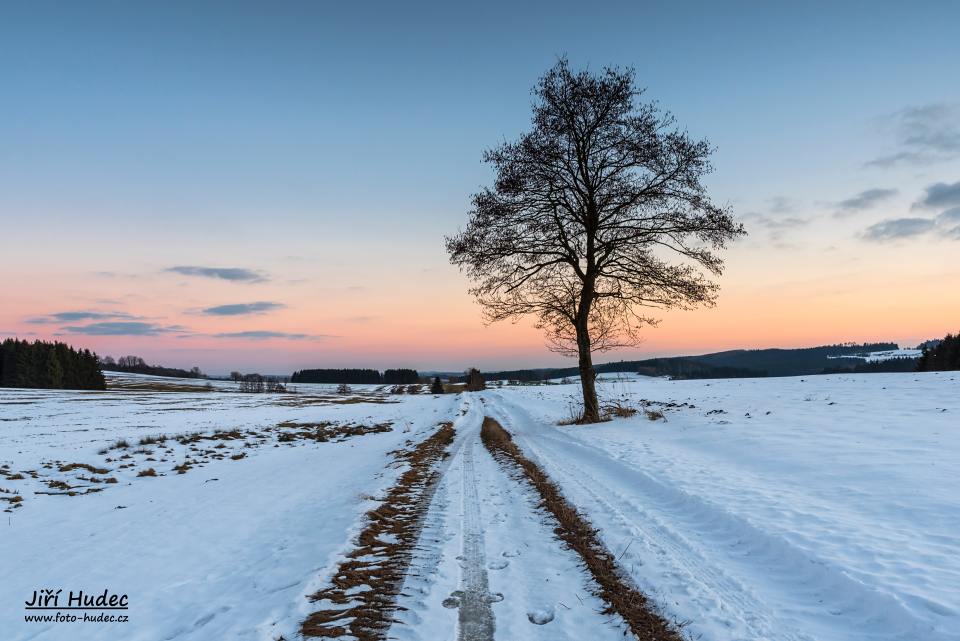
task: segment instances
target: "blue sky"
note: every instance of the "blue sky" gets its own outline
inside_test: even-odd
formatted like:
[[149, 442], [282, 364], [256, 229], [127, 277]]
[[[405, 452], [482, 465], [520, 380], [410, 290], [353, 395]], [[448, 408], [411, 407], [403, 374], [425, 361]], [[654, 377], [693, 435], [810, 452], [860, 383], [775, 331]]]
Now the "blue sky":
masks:
[[[561, 54], [575, 66], [633, 65], [640, 83], [694, 135], [708, 137], [717, 148], [710, 185], [716, 200], [729, 203], [754, 233], [731, 254], [728, 312], [732, 323], [768, 298], [760, 288], [790, 293], [794, 304], [843, 266], [817, 253], [837, 251], [860, 264], [841, 279], [847, 292], [876, 296], [891, 260], [918, 263], [899, 271], [898, 288], [956, 272], [944, 260], [956, 246], [936, 219], [942, 210], [917, 208], [929, 186], [960, 183], [960, 142], [950, 143], [960, 127], [960, 5], [953, 3], [545, 3], [368, 3], [7, 2], [0, 10], [0, 215], [9, 242], [0, 263], [5, 273], [31, 274], [32, 288], [12, 288], [0, 330], [22, 332], [24, 319], [75, 310], [110, 311], [149, 319], [158, 327], [191, 327], [197, 335], [273, 332], [327, 337], [310, 344], [232, 343], [222, 349], [249, 366], [370, 363], [385, 351], [374, 338], [396, 330], [418, 346], [424, 331], [446, 343], [417, 366], [451, 367], [489, 352], [505, 365], [556, 362], [529, 328], [482, 328], [461, 276], [445, 262], [441, 237], [465, 223], [470, 194], [491, 177], [479, 160], [482, 150], [523, 131], [529, 120], [530, 87]], [[176, 347], [134, 334], [89, 338], [100, 351], [128, 350], [162, 360], [225, 366], [228, 360], [209, 339], [185, 337]], [[912, 325], [869, 324], [879, 311], [867, 308], [858, 322], [811, 334], [764, 335], [758, 340], [796, 342], [851, 338], [914, 339], [940, 329], [939, 306]], [[712, 318], [698, 313], [658, 329], [640, 353], [663, 353], [724, 347], [740, 335], [704, 338]], [[244, 269], [271, 276], [261, 283], [215, 283], [170, 271], [177, 266]], [[190, 323], [199, 309], [256, 304], [246, 324], [225, 328]], [[397, 361], [422, 358], [412, 350], [387, 351]], [[896, 223], [924, 215], [928, 223]], [[783, 318], [797, 318], [784, 300]]]

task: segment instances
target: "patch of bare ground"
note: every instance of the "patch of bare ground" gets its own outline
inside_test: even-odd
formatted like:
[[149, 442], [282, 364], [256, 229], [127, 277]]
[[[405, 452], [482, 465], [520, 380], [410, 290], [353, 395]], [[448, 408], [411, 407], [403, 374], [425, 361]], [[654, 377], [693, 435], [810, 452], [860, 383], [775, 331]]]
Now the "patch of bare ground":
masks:
[[12, 471], [8, 464], [0, 464], [0, 476], [2, 476], [8, 480], [24, 480], [25, 478], [23, 474], [19, 472]]
[[310, 440], [320, 442], [335, 441], [339, 442], [348, 438], [367, 434], [388, 432], [392, 430], [392, 423], [387, 422], [370, 425], [364, 425], [352, 424], [340, 425], [327, 422], [315, 423], [299, 423], [291, 421], [287, 421], [277, 425], [278, 430], [277, 441], [282, 442], [291, 442], [299, 440]]
[[0, 488], [0, 501], [5, 501], [8, 503], [8, 507], [2, 511], [6, 512], [13, 512], [14, 509], [22, 507], [23, 498], [16, 489], [12, 490]]
[[105, 468], [98, 468], [92, 465], [85, 463], [70, 463], [59, 467], [59, 472], [68, 472], [74, 470], [81, 469], [94, 474], [99, 474], [101, 475], [108, 474], [110, 470]]
[[223, 390], [209, 386], [192, 383], [187, 383], [172, 381], [157, 381], [141, 382], [108, 380], [108, 391], [153, 392], [203, 393], [212, 392], [222, 392]]
[[278, 406], [299, 408], [312, 406], [335, 405], [348, 405], [365, 403], [380, 404], [388, 404], [402, 402], [395, 400], [391, 400], [381, 393], [372, 393], [347, 396], [303, 396], [279, 397], [272, 400], [272, 404]]
[[481, 440], [494, 457], [503, 465], [518, 469], [541, 497], [541, 506], [555, 518], [558, 524], [555, 534], [580, 556], [597, 585], [596, 595], [607, 604], [603, 614], [619, 614], [636, 637], [643, 640], [682, 641], [678, 627], [659, 615], [647, 597], [635, 588], [618, 565], [615, 557], [599, 540], [596, 529], [564, 498], [558, 486], [533, 462], [526, 458], [514, 442], [510, 434], [494, 419], [485, 416], [481, 430]]
[[454, 439], [453, 423], [443, 423], [433, 435], [412, 449], [395, 453], [396, 458], [408, 462], [409, 468], [388, 492], [384, 501], [375, 509], [367, 513], [368, 523], [357, 539], [357, 545], [340, 565], [331, 580], [331, 586], [309, 596], [311, 602], [322, 604], [322, 608], [308, 616], [301, 625], [300, 632], [305, 637], [350, 638], [366, 641], [382, 640], [393, 622], [397, 596], [400, 591], [423, 525], [423, 521], [440, 475], [437, 464], [448, 455], [447, 449]]
[[[392, 431], [392, 423], [384, 422], [371, 425], [331, 423], [301, 423], [292, 421], [257, 429], [222, 429], [209, 432], [192, 432], [168, 435], [164, 434], [148, 435], [139, 439], [137, 448], [133, 439], [122, 438], [96, 452], [103, 461], [118, 472], [128, 471], [134, 475], [126, 480], [184, 474], [218, 460], [242, 461], [248, 458], [250, 452], [264, 446], [303, 445], [313, 442], [338, 442], [357, 436]], [[8, 463], [0, 464], [0, 480], [21, 481], [29, 477], [42, 483], [47, 487], [33, 494], [65, 496], [73, 497], [103, 491], [106, 485], [117, 484], [119, 479], [108, 475], [111, 469], [87, 463], [48, 460], [40, 464], [44, 471], [28, 470], [13, 471]], [[5, 498], [0, 493], [0, 499], [18, 508], [23, 499], [18, 495], [16, 499]], [[50, 478], [57, 473], [63, 474], [62, 478]], [[163, 467], [163, 462], [170, 465], [169, 471]]]

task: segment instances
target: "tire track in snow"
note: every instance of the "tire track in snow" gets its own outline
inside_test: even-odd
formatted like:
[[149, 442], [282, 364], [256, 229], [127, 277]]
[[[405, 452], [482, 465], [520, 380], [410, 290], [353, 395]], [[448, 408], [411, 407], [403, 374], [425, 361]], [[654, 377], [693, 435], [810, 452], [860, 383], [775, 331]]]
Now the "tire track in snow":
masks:
[[[821, 616], [814, 630], [798, 630], [797, 617], [806, 609], [816, 608], [824, 614], [844, 613], [858, 628], [870, 620], [885, 620], [884, 634], [869, 637], [883, 640], [946, 639], [932, 631], [920, 628], [892, 597], [866, 589], [841, 571], [808, 557], [785, 541], [755, 529], [748, 523], [698, 497], [664, 484], [653, 475], [611, 458], [606, 451], [542, 426], [520, 407], [497, 396], [490, 413], [511, 427], [526, 452], [554, 475], [579, 501], [602, 511], [628, 535], [623, 542], [635, 539], [648, 550], [647, 561], [658, 568], [667, 590], [661, 593], [667, 603], [672, 591], [682, 595], [708, 616], [701, 623], [723, 624], [732, 638], [773, 638], [801, 641], [837, 632], [831, 627], [842, 622]], [[824, 595], [843, 595], [833, 606], [824, 603]], [[535, 425], [535, 429], [517, 429], [518, 424]], [[715, 557], [727, 560], [717, 565]], [[657, 588], [655, 578], [647, 582]]]
[[404, 641], [522, 639], [526, 641], [622, 641], [626, 629], [620, 616], [603, 614], [605, 603], [594, 595], [592, 579], [585, 573], [580, 557], [555, 537], [556, 520], [539, 506], [540, 495], [499, 463], [480, 442], [480, 427], [484, 416], [482, 398], [466, 394], [456, 421], [457, 437], [427, 520], [429, 524], [418, 545], [422, 554], [412, 566], [399, 605], [398, 621], [390, 629], [389, 638]]
[[486, 564], [485, 546], [474, 460], [474, 438], [468, 438], [463, 446], [462, 455], [463, 546], [461, 562], [463, 569], [462, 579], [463, 583], [459, 599], [459, 627], [458, 640], [463, 641], [493, 641], [495, 625], [491, 606]]

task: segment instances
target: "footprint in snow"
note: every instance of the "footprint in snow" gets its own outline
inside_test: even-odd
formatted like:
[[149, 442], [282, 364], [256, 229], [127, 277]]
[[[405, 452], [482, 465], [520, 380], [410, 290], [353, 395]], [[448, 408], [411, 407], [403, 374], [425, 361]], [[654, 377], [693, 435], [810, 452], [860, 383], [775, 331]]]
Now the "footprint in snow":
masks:
[[512, 558], [518, 557], [521, 553], [519, 549], [514, 548], [512, 549], [505, 550], [501, 553], [503, 557]]
[[488, 564], [488, 569], [493, 570], [501, 570], [505, 568], [509, 565], [510, 561], [503, 559], [505, 560], [501, 560], [493, 561]]
[[450, 609], [454, 609], [459, 607], [461, 603], [461, 599], [463, 596], [463, 592], [458, 590], [451, 593], [450, 597], [446, 598], [442, 602], [443, 607]]
[[551, 606], [544, 606], [544, 607], [528, 611], [527, 614], [528, 620], [535, 625], [544, 625], [554, 620], [555, 614], [554, 608]]

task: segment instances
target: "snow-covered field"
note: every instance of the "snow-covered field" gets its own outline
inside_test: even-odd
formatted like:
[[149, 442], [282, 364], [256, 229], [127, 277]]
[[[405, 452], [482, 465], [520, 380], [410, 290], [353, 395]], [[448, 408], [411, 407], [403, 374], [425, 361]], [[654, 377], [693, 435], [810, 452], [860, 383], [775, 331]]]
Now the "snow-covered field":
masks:
[[[552, 538], [552, 521], [538, 509], [535, 495], [486, 453], [477, 436], [483, 415], [496, 417], [590, 519], [632, 580], [692, 639], [723, 641], [780, 639], [942, 641], [960, 638], [960, 374], [928, 373], [689, 381], [626, 377], [599, 382], [603, 399], [662, 412], [666, 420], [649, 420], [644, 413], [591, 427], [558, 426], [577, 398], [578, 384], [490, 389], [480, 394], [383, 396], [371, 388], [357, 388], [349, 403], [324, 386], [302, 386], [296, 395], [246, 395], [216, 381], [209, 392], [186, 380], [181, 391], [157, 391], [168, 379], [110, 376], [115, 389], [104, 393], [0, 389], [0, 467], [0, 497], [23, 496], [0, 525], [0, 639], [295, 639], [297, 626], [312, 609], [305, 596], [323, 587], [378, 498], [403, 470], [390, 453], [427, 438], [441, 421], [453, 421], [458, 432], [430, 509], [390, 637], [412, 641], [457, 638], [458, 610], [450, 599], [471, 586], [490, 591], [495, 639], [615, 639], [623, 636], [622, 621], [603, 614], [576, 556]], [[129, 594], [129, 623], [25, 623], [24, 601], [43, 588]], [[298, 425], [318, 423], [391, 428], [322, 442], [283, 438]], [[182, 439], [139, 444], [161, 434]], [[96, 471], [67, 467], [72, 463], [89, 463]], [[173, 468], [191, 462], [184, 475]], [[137, 476], [152, 467], [158, 476]]]
[[657, 597], [667, 612], [685, 622], [692, 639], [875, 639], [921, 640], [960, 639], [960, 374], [926, 373], [687, 381], [652, 379], [600, 383], [603, 397], [639, 404], [640, 398], [655, 401], [667, 420], [650, 421], [642, 415], [587, 428], [553, 426], [566, 415], [565, 398], [577, 394], [576, 385], [495, 392], [496, 415], [601, 530], [609, 548], [626, 551], [622, 560], [642, 589]]
[[[282, 633], [289, 639], [310, 608], [304, 596], [316, 590], [361, 522], [363, 512], [377, 504], [370, 500], [398, 474], [387, 453], [432, 432], [459, 404], [455, 397], [410, 396], [401, 403], [329, 404], [322, 399], [336, 396], [303, 394], [282, 396], [208, 392], [193, 393], [136, 391], [72, 392], [0, 389], [0, 462], [13, 472], [36, 470], [38, 479], [7, 480], [0, 474], [0, 488], [19, 491], [25, 500], [0, 522], [0, 638], [58, 640], [275, 639]], [[300, 442], [243, 447], [260, 439], [222, 441], [225, 452], [246, 454], [243, 459], [213, 459], [179, 475], [171, 469], [190, 456], [185, 447], [168, 440], [175, 452], [162, 462], [135, 452], [142, 437], [225, 430], [260, 430], [285, 421], [372, 424], [392, 421], [393, 431], [353, 437], [342, 442]], [[24, 605], [36, 589], [64, 589], [59, 604], [64, 606], [68, 590], [129, 595], [129, 623], [26, 623]], [[78, 479], [94, 476], [83, 469], [64, 473], [43, 464], [53, 460], [104, 467], [117, 484], [93, 484]], [[104, 491], [73, 496], [33, 493], [50, 490], [45, 481], [62, 479], [81, 492], [92, 486]], [[118, 450], [97, 454], [120, 438], [128, 439], [134, 468], [118, 469]], [[138, 477], [149, 466], [161, 476]], [[158, 459], [162, 450], [153, 444], [153, 458]]]
[[919, 358], [922, 354], [922, 350], [906, 348], [899, 349], [870, 352], [862, 354], [851, 354], [835, 356], [829, 356], [828, 358], [838, 359], [849, 358], [861, 359], [867, 362], [879, 362], [893, 359], [908, 358]]

